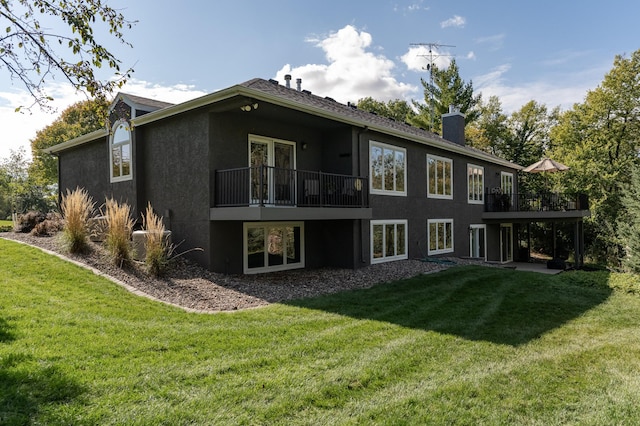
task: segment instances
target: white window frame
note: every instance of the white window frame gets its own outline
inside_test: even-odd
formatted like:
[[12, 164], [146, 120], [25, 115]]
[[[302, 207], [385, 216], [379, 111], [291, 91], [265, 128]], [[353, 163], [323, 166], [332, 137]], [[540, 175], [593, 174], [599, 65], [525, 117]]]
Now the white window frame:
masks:
[[[245, 222], [243, 225], [243, 270], [245, 274], [252, 274], [287, 270], [305, 268], [305, 253], [304, 230], [304, 222]], [[269, 243], [265, 237], [265, 249], [264, 253], [265, 257], [264, 267], [254, 268], [249, 268], [248, 261], [248, 230], [251, 228], [261, 228], [265, 229], [265, 236], [267, 228], [275, 228], [300, 227], [300, 262], [287, 264], [286, 246], [282, 265], [268, 266], [268, 245]]]
[[[453, 219], [428, 219], [427, 224], [427, 249], [428, 255], [434, 255], [454, 252], [454, 241], [455, 237], [454, 227], [454, 223]], [[432, 249], [430, 244], [431, 240], [431, 224], [437, 224], [435, 225], [443, 224], [446, 231], [446, 224], [450, 224], [451, 234], [447, 238], [445, 235], [445, 248], [440, 248]], [[436, 234], [435, 240], [438, 241], [439, 240], [438, 236], [440, 235]], [[450, 247], [447, 247], [447, 242], [450, 242]], [[439, 229], [436, 227], [436, 231]]]
[[487, 261], [487, 233], [485, 224], [470, 224], [469, 227], [469, 256], [474, 258], [475, 247], [473, 247], [473, 239], [471, 236], [472, 233], [476, 233], [481, 229], [484, 234], [484, 242], [482, 250], [484, 253], [483, 261]]
[[[379, 142], [371, 140], [369, 142], [369, 171], [370, 193], [373, 194], [400, 196], [407, 196], [407, 165], [408, 161], [406, 149], [404, 148]], [[393, 186], [394, 190], [388, 190], [384, 189], [385, 185], [385, 180], [384, 182], [385, 174], [383, 169], [382, 178], [382, 189], [374, 188], [371, 157], [372, 159], [372, 151], [374, 147], [379, 148], [383, 150], [383, 159], [384, 157], [384, 150], [390, 150], [394, 151], [394, 159], [396, 159], [396, 153], [402, 153], [404, 157], [404, 163], [403, 178], [404, 186], [403, 190], [397, 190], [397, 178], [396, 163], [394, 160], [394, 169], [393, 173], [394, 179]]]
[[[132, 180], [133, 176], [134, 161], [133, 160], [133, 150], [131, 126], [126, 120], [120, 119], [114, 123], [111, 133], [109, 136], [109, 169], [110, 181], [111, 183]], [[113, 169], [113, 152], [114, 148], [118, 148], [122, 154], [123, 147], [127, 146], [128, 144], [130, 157], [129, 173], [125, 175], [123, 173], [123, 166], [121, 160], [120, 167], [120, 176], [114, 176]], [[116, 132], [121, 126], [123, 126], [128, 133], [129, 137], [127, 141], [121, 141], [115, 142], [114, 139]]]
[[[392, 261], [408, 259], [408, 220], [371, 220], [370, 225], [370, 242], [371, 264], [382, 263]], [[374, 258], [374, 226], [381, 225], [383, 226], [382, 239], [383, 237], [382, 245], [383, 253], [382, 257]], [[396, 240], [394, 246], [394, 253], [392, 254], [386, 253], [386, 237], [385, 226], [394, 225], [394, 236], [396, 236]], [[397, 225], [404, 225], [404, 246], [403, 248], [404, 254], [398, 254], [397, 237]]]
[[484, 168], [485, 167], [469, 163], [467, 165], [467, 176], [468, 198], [468, 204], [484, 204]]
[[[501, 263], [508, 263], [513, 262], [514, 239], [513, 230], [513, 223], [500, 223], [500, 259]], [[507, 228], [509, 237], [506, 249], [506, 260], [504, 255], [505, 253], [504, 238], [503, 232], [507, 232]]]
[[[503, 172], [505, 171], [501, 172], [501, 189], [502, 193], [508, 195], [512, 196], [513, 195], [514, 185], [514, 174], [509, 172]], [[505, 188], [505, 180], [509, 180], [509, 188]], [[508, 191], [505, 190], [508, 189]]]
[[[427, 178], [427, 197], [437, 199], [453, 199], [454, 191], [454, 176], [453, 161], [452, 159], [431, 154], [427, 154], [426, 164]], [[450, 194], [445, 194], [431, 193], [430, 176], [429, 168], [430, 160], [438, 162], [448, 163], [450, 166], [450, 171], [451, 175], [450, 182]], [[438, 182], [436, 182], [435, 187], [438, 188]], [[437, 175], [436, 179], [440, 178]]]

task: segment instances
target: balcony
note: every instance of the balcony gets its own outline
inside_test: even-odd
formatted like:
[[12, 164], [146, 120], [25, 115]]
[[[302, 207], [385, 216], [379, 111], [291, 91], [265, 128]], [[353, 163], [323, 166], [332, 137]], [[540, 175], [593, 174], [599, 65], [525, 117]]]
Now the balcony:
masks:
[[549, 193], [534, 193], [515, 194], [485, 193], [485, 212], [482, 219], [520, 220], [546, 220], [580, 218], [590, 216], [588, 196], [584, 194], [577, 194]]
[[326, 219], [366, 219], [371, 217], [371, 210], [369, 206], [368, 178], [346, 175], [263, 166], [257, 166], [215, 171], [214, 208], [211, 209], [211, 220], [283, 220]]

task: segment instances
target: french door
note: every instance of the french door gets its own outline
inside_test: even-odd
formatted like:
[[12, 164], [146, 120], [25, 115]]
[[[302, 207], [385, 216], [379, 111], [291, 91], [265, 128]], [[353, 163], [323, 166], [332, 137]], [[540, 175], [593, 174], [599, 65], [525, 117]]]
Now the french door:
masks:
[[500, 231], [501, 262], [505, 263], [513, 261], [513, 228], [512, 224], [501, 224]]
[[259, 137], [251, 136], [249, 142], [250, 190], [250, 197], [252, 204], [274, 204], [295, 205], [295, 143]]
[[470, 257], [475, 258], [480, 258], [486, 260], [486, 225], [470, 225], [469, 230]]

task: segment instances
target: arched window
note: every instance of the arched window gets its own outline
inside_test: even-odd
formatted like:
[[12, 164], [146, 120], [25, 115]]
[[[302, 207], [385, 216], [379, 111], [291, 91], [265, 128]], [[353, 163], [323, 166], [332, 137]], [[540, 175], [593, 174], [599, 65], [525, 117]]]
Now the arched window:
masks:
[[111, 178], [112, 182], [127, 180], [132, 179], [132, 153], [130, 127], [128, 123], [122, 120], [115, 123], [113, 129], [110, 140]]

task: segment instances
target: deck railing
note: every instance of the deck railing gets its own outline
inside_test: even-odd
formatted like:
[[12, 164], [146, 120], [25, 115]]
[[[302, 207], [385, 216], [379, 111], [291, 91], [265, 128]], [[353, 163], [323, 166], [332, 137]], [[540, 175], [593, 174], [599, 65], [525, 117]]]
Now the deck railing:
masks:
[[258, 166], [215, 171], [215, 191], [214, 198], [216, 207], [232, 207], [256, 205], [263, 206], [329, 207], [369, 207], [368, 179], [364, 177], [319, 172], [280, 168], [262, 165]]
[[586, 210], [590, 209], [587, 194], [542, 193], [502, 194], [500, 193], [485, 193], [485, 212], [504, 212], [513, 211], [517, 212], [540, 211], [563, 211]]

